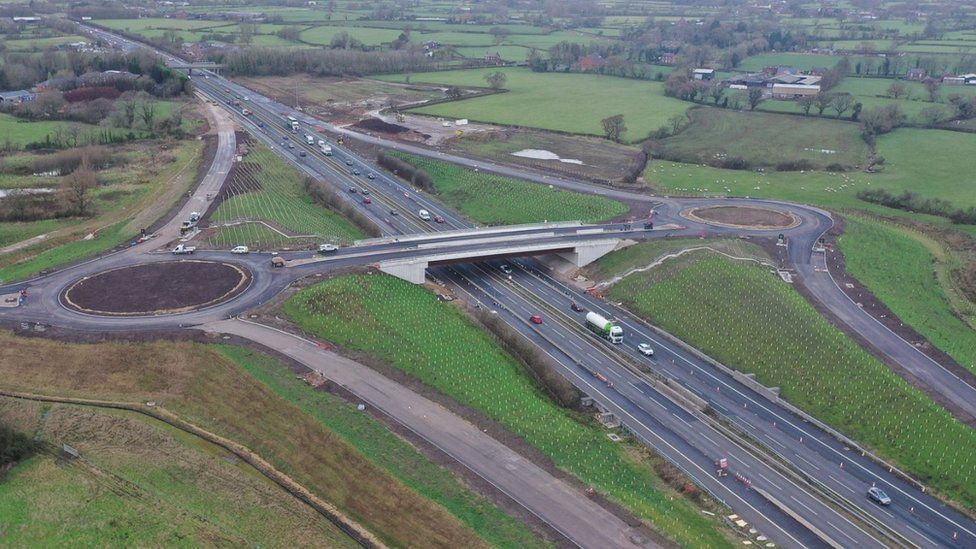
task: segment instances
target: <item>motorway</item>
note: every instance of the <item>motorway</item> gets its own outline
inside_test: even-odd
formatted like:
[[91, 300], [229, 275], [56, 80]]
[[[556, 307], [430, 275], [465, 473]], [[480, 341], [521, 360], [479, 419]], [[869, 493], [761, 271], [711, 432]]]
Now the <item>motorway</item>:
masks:
[[[518, 259], [511, 280], [489, 262], [433, 267], [430, 274], [469, 298], [497, 311], [507, 322], [537, 343], [559, 363], [565, 376], [617, 416], [640, 439], [686, 472], [700, 485], [783, 546], [860, 545], [976, 546], [976, 526], [968, 519], [804, 417], [671, 338], [622, 311], [565, 285], [535, 259]], [[345, 194], [391, 237], [348, 248], [325, 260], [307, 262], [289, 269], [271, 270], [267, 255], [231, 256], [225, 252], [204, 252], [197, 256], [245, 263], [254, 275], [251, 287], [238, 298], [205, 310], [167, 317], [119, 319], [87, 316], [62, 308], [58, 297], [62, 289], [77, 278], [134, 261], [135, 253], [116, 254], [28, 282], [32, 297], [25, 308], [2, 310], [0, 317], [57, 324], [80, 329], [127, 330], [199, 325], [237, 315], [272, 298], [287, 284], [302, 277], [354, 265], [372, 264], [383, 258], [421, 257], [431, 252], [409, 238], [400, 239], [392, 235], [471, 229], [472, 225], [438, 201], [405, 185], [335, 144], [334, 139], [307, 126], [301, 130], [333, 144], [334, 156], [326, 157], [282, 129], [285, 113], [304, 116], [213, 74], [193, 77], [197, 90], [221, 104], [248, 95], [249, 118], [228, 106], [239, 122], [255, 136], [305, 172], [344, 191], [353, 186], [370, 190], [374, 204], [366, 208], [353, 193]], [[635, 195], [655, 209], [657, 225], [670, 224], [672, 230], [642, 231], [620, 226], [522, 228], [514, 234], [565, 243], [591, 236], [580, 232], [593, 229], [634, 239], [696, 234], [702, 230], [733, 235], [768, 235], [769, 231], [743, 231], [700, 225], [678, 216], [686, 208], [710, 204], [757, 203], [753, 200], [691, 199], [683, 200]], [[806, 277], [826, 276], [810, 269], [815, 241], [832, 224], [828, 215], [811, 207], [780, 205], [801, 218], [801, 225], [787, 231], [791, 263]], [[613, 346], [581, 330], [582, 318], [567, 307], [571, 300], [620, 321], [627, 334], [627, 345]], [[491, 245], [491, 239], [444, 236], [438, 245], [476, 252]], [[895, 500], [889, 508], [877, 507], [863, 496], [872, 483], [884, 488]], [[632, 348], [637, 341], [652, 341], [657, 354], [650, 364]], [[715, 478], [713, 464], [720, 456], [729, 459], [734, 476]], [[419, 220], [415, 214], [420, 207], [445, 220], [441, 225]], [[689, 405], [680, 393], [689, 392], [708, 404], [705, 411]], [[138, 254], [138, 262], [171, 260], [167, 254]], [[547, 321], [541, 326], [529, 325], [527, 316], [544, 312]], [[285, 134], [306, 157], [280, 145]], [[288, 255], [294, 263], [310, 259], [308, 252]], [[587, 192], [635, 194], [588, 187]], [[4, 293], [26, 286], [21, 284], [0, 288]], [[592, 372], [603, 375], [610, 383], [599, 382]], [[661, 384], [677, 384], [679, 391], [670, 390]], [[374, 171], [376, 180], [364, 177]]]

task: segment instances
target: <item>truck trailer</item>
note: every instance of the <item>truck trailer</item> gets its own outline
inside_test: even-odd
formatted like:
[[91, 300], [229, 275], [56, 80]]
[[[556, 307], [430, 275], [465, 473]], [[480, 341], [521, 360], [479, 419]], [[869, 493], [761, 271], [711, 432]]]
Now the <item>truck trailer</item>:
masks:
[[623, 342], [623, 330], [620, 326], [615, 326], [612, 321], [608, 320], [596, 312], [591, 311], [587, 313], [585, 320], [586, 325], [589, 329], [601, 337], [615, 344], [619, 344]]

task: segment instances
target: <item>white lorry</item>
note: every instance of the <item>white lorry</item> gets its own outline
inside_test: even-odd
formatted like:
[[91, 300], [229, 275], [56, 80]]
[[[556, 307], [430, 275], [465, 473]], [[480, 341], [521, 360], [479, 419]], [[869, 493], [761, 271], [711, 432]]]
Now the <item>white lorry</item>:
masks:
[[319, 140], [318, 143], [321, 152], [326, 156], [332, 156], [332, 150], [331, 146], [327, 144], [324, 140]]
[[313, 145], [315, 144], [315, 140], [313, 136], [306, 133], [305, 138], [308, 145]]
[[426, 221], [430, 221], [431, 219], [430, 213], [426, 210], [425, 209], [421, 209], [418, 213], [418, 217], [422, 220]]
[[194, 246], [188, 246], [184, 244], [180, 244], [171, 250], [171, 253], [175, 255], [180, 255], [193, 254], [197, 248]]
[[614, 325], [614, 323], [596, 312], [591, 311], [587, 313], [585, 320], [586, 326], [593, 332], [614, 344], [618, 344], [623, 342], [623, 331], [622, 327]]

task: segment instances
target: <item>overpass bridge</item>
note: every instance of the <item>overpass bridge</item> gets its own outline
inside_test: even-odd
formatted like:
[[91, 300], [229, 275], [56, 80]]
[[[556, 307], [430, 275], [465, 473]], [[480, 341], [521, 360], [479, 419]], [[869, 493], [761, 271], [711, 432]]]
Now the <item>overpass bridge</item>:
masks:
[[175, 59], [169, 59], [166, 64], [170, 69], [185, 70], [188, 74], [192, 75], [194, 69], [210, 71], [218, 75], [220, 74], [220, 69], [225, 68], [225, 65], [212, 62], [200, 62], [192, 63], [179, 61]]

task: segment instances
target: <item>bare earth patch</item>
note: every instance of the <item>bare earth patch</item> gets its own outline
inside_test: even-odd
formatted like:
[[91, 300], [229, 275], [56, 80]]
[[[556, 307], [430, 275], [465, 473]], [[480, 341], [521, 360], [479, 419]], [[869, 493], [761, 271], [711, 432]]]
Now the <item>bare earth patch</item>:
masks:
[[791, 213], [767, 208], [740, 206], [715, 206], [694, 209], [681, 213], [686, 218], [705, 223], [727, 227], [773, 229], [785, 229], [797, 226], [800, 220]]
[[77, 281], [66, 290], [62, 297], [62, 302], [71, 309], [92, 314], [130, 316], [172, 314], [202, 308], [232, 298], [246, 289], [250, 281], [250, 275], [243, 267], [211, 261], [182, 260], [129, 266], [103, 272]]

